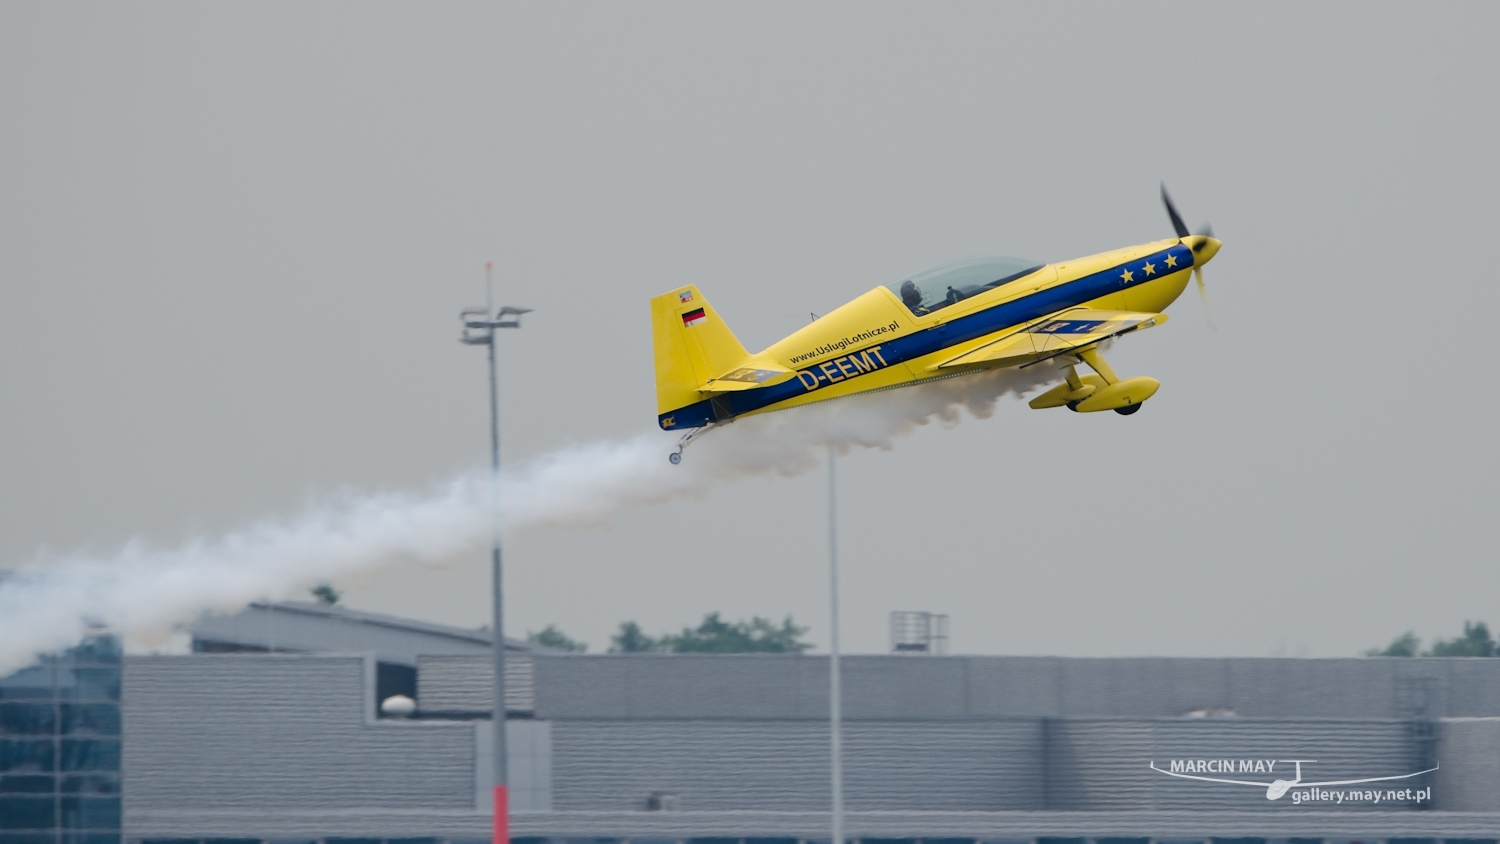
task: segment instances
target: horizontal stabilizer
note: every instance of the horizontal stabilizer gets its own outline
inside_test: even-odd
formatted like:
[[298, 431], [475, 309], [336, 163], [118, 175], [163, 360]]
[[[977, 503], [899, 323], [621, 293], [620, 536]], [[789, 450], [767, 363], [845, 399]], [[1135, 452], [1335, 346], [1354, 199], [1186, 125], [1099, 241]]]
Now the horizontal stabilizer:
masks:
[[764, 364], [756, 367], [742, 367], [710, 380], [698, 389], [699, 393], [711, 394], [741, 391], [780, 383], [794, 376], [795, 372], [775, 365]]

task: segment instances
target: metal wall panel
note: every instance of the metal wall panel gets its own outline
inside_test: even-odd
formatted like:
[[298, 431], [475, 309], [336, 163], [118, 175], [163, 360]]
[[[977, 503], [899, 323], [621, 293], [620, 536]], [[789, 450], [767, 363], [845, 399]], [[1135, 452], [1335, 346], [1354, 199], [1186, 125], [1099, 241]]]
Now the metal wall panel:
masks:
[[[528, 719], [508, 719], [506, 723], [508, 788], [511, 810], [520, 812], [553, 810], [551, 722]], [[493, 806], [494, 762], [492, 721], [474, 721], [475, 769], [473, 774], [475, 811], [490, 812]]]
[[[1177, 758], [1308, 758], [1320, 760], [1305, 776], [1355, 778], [1407, 772], [1416, 752], [1412, 721], [1340, 718], [995, 718], [993, 711], [1140, 710], [1227, 706], [1240, 709], [1356, 706], [1346, 692], [1291, 687], [1350, 682], [1371, 710], [1427, 711], [1498, 705], [1482, 696], [1498, 675], [1487, 660], [1127, 660], [1105, 661], [993, 658], [865, 657], [845, 679], [854, 716], [846, 724], [846, 780], [852, 832], [876, 837], [1116, 834], [1271, 835], [1273, 830], [1346, 837], [1369, 830], [1410, 836], [1500, 830], [1500, 810], [1500, 718], [1445, 719], [1435, 753], [1443, 766], [1434, 787], [1441, 812], [1329, 805], [1294, 807], [1255, 788], [1174, 780], [1144, 766]], [[128, 837], [257, 837], [298, 839], [443, 835], [484, 838], [484, 723], [375, 720], [369, 657], [240, 654], [129, 658], [124, 688], [126, 827]], [[794, 829], [804, 838], [821, 834], [828, 796], [825, 660], [812, 657], [698, 658], [548, 657], [538, 659], [538, 708], [575, 713], [608, 709], [628, 718], [513, 721], [517, 835], [754, 835]], [[486, 656], [436, 666], [424, 679], [422, 696], [450, 694], [468, 710], [488, 707]], [[639, 812], [653, 790], [680, 794], [682, 813]], [[715, 718], [682, 718], [681, 712], [715, 712]]]
[[[1231, 659], [852, 656], [844, 660], [845, 715], [850, 719], [950, 719], [1031, 717], [1176, 717], [1201, 709], [1229, 709], [1243, 716], [1271, 716], [1387, 719], [1413, 717], [1412, 699], [1425, 696], [1427, 717], [1500, 715], [1500, 660], [1419, 659]], [[824, 657], [777, 655], [666, 655], [554, 656], [537, 654], [537, 716], [550, 719], [601, 718], [710, 718], [807, 719], [824, 717], [827, 709], [827, 663]], [[472, 672], [489, 671], [481, 659], [465, 663]]]
[[1146, 776], [1154, 748], [1154, 729], [1150, 721], [1109, 720], [1101, 721], [1048, 719], [1044, 727], [1043, 759], [1037, 770], [1044, 780], [1044, 800], [1036, 808], [1090, 810], [1137, 810], [1151, 808], [1154, 783]]
[[262, 810], [327, 809], [352, 807], [473, 808], [474, 742], [472, 723], [373, 720], [373, 657], [231, 654], [127, 658], [123, 693], [125, 800], [127, 827], [133, 812], [152, 809], [221, 810], [239, 807]]
[[[476, 655], [421, 655], [417, 657], [418, 706], [424, 712], [488, 712], [492, 710], [494, 697], [493, 686], [492, 654]], [[521, 652], [507, 651], [505, 668], [507, 712], [532, 712], [535, 708], [535, 689], [533, 656]]]
[[[1220, 759], [1317, 760], [1316, 764], [1304, 765], [1303, 778], [1309, 782], [1413, 774], [1415, 755], [1409, 722], [1334, 719], [1178, 718], [1170, 719], [1049, 719], [1045, 731], [1046, 773], [1046, 809], [1103, 810], [1284, 811], [1293, 799], [1267, 800], [1265, 788], [1173, 778], [1149, 769], [1151, 761], [1166, 769], [1172, 760]], [[1253, 781], [1293, 778], [1292, 764], [1277, 762], [1272, 774], [1205, 775]], [[1327, 810], [1391, 810], [1405, 805], [1349, 803], [1317, 806]], [[1418, 780], [1360, 787], [1399, 789], [1423, 784]]]
[[796, 655], [647, 655], [541, 657], [537, 663], [537, 716], [548, 718], [683, 718], [710, 717], [773, 719], [781, 718], [800, 719], [827, 717], [827, 661]]
[[1470, 658], [1441, 660], [1446, 670], [1446, 682], [1436, 685], [1446, 696], [1439, 704], [1438, 714], [1456, 717], [1500, 716], [1500, 672], [1493, 670], [1492, 664], [1498, 659]]
[[[1500, 812], [1500, 718], [1465, 718], [1444, 720], [1439, 726], [1439, 743], [1435, 754], [1441, 766], [1435, 776], [1434, 795], [1439, 808], [1451, 811], [1482, 812]], [[1500, 830], [1500, 817], [1495, 828]]]
[[[677, 794], [683, 811], [758, 809], [801, 810], [825, 808], [829, 800], [829, 736], [826, 724], [803, 721], [566, 721], [552, 723], [553, 806], [560, 810], [616, 811], [645, 808], [647, 796], [655, 791]], [[1040, 721], [1017, 720], [960, 722], [866, 721], [845, 723], [845, 799], [850, 808], [938, 810], [1000, 810], [1040, 806]]]

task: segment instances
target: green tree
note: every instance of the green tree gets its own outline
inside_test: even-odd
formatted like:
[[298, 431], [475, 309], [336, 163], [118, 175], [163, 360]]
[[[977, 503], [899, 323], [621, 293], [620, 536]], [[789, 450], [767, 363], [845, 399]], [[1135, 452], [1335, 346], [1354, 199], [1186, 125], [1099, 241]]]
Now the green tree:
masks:
[[1372, 657], [1414, 657], [1419, 655], [1420, 641], [1413, 631], [1408, 631], [1395, 639], [1386, 649], [1373, 648], [1366, 651], [1364, 655]]
[[337, 604], [341, 598], [341, 593], [330, 584], [325, 582], [317, 585], [309, 590], [311, 595], [320, 603], [331, 606]]
[[1437, 657], [1492, 657], [1497, 655], [1496, 644], [1485, 623], [1465, 621], [1463, 636], [1448, 641], [1436, 640], [1426, 655]]
[[611, 637], [610, 653], [631, 653], [652, 652], [662, 650], [662, 641], [645, 634], [638, 624], [632, 621], [621, 622], [619, 632]]
[[799, 641], [808, 628], [795, 625], [789, 614], [778, 627], [766, 618], [754, 617], [748, 622], [729, 623], [721, 619], [718, 611], [706, 615], [698, 628], [684, 628], [681, 634], [663, 636], [662, 641], [666, 650], [676, 653], [797, 653], [811, 648], [812, 644]]
[[572, 639], [565, 634], [554, 624], [550, 624], [542, 630], [537, 632], [528, 632], [526, 641], [539, 645], [566, 651], [581, 653], [587, 651], [587, 644]]

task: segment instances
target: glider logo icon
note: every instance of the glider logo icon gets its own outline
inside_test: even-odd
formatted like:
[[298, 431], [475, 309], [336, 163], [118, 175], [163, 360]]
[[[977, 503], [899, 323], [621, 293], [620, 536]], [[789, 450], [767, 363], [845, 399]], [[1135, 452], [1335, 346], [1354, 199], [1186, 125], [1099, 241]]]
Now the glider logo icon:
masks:
[[[1439, 770], [1437, 766], [1408, 774], [1353, 779], [1304, 782], [1301, 764], [1313, 764], [1318, 760], [1302, 759], [1219, 759], [1199, 760], [1171, 760], [1165, 769], [1150, 763], [1150, 769], [1168, 776], [1207, 782], [1252, 786], [1265, 789], [1266, 800], [1277, 800], [1292, 792], [1293, 803], [1314, 802], [1424, 802], [1431, 799], [1431, 788], [1408, 789], [1358, 789], [1330, 791], [1328, 787], [1406, 780]], [[1293, 779], [1276, 778], [1268, 782], [1224, 777], [1206, 776], [1202, 774], [1271, 773], [1277, 763], [1291, 763], [1294, 767]], [[1293, 793], [1292, 789], [1307, 789]]]

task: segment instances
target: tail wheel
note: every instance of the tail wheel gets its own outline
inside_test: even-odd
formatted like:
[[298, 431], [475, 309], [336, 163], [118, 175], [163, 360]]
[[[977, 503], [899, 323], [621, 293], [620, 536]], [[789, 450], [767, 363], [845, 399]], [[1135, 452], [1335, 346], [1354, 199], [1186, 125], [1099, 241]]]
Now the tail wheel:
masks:
[[683, 455], [679, 452], [673, 452], [669, 454], [669, 462], [674, 465], [680, 464]]

